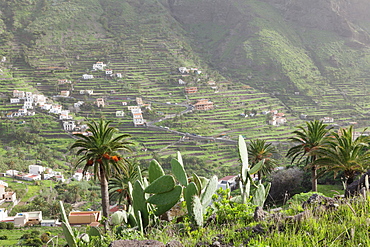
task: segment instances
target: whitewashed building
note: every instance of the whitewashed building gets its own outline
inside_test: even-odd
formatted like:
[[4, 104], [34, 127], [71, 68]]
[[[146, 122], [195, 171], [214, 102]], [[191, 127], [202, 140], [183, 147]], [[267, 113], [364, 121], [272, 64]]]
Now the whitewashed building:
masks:
[[29, 165], [29, 173], [34, 175], [38, 175], [44, 172], [45, 172], [46, 168], [42, 166], [38, 165]]
[[85, 74], [83, 74], [82, 77], [84, 80], [92, 79], [95, 77], [93, 75]]

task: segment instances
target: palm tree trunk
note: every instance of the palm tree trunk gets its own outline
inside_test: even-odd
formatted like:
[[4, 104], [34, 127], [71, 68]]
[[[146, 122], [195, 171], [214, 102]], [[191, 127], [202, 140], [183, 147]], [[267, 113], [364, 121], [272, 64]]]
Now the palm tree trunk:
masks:
[[102, 205], [102, 214], [104, 222], [104, 227], [106, 232], [109, 228], [108, 226], [109, 208], [109, 201], [108, 182], [104, 169], [101, 166], [100, 168], [100, 183], [101, 187]]
[[311, 171], [312, 188], [313, 193], [314, 192], [317, 192], [317, 171], [316, 166], [312, 166]]

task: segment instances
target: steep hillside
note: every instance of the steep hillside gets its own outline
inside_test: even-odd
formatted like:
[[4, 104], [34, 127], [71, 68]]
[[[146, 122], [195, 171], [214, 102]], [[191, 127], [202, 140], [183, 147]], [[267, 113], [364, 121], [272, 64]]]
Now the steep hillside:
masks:
[[370, 19], [366, 12], [370, 5], [367, 1], [357, 1], [349, 3], [345, 1], [292, 1], [276, 0], [256, 1], [252, 0], [240, 1], [212, 1], [212, 7], [209, 1], [168, 1], [168, 7], [175, 18], [195, 37], [194, 39], [201, 48], [197, 50], [216, 67], [225, 74], [240, 81], [276, 96], [292, 109], [296, 113], [310, 114], [317, 117], [321, 115], [331, 115], [335, 117], [357, 114], [361, 116], [368, 113], [368, 102], [369, 98], [364, 90], [369, 83], [368, 77], [369, 55], [369, 35], [368, 30]]
[[[57, 102], [72, 112], [76, 121], [103, 116], [113, 120], [116, 126], [133, 135], [138, 144], [134, 155], [145, 160], [157, 155], [164, 157], [174, 154], [178, 150], [190, 155], [200, 156], [216, 166], [233, 165], [238, 158], [232, 150], [235, 144], [223, 137], [235, 140], [238, 135], [244, 135], [248, 139], [262, 138], [273, 142], [286, 141], [294, 127], [307, 119], [333, 117], [337, 125], [345, 126], [356, 121], [358, 127], [368, 127], [370, 100], [368, 89], [370, 82], [369, 72], [370, 58], [370, 18], [367, 14], [370, 6], [366, 0], [344, 1], [232, 0], [228, 1], [214, 0], [51, 0], [0, 0], [0, 30], [1, 102], [0, 107], [2, 117], [20, 107], [9, 103], [13, 89], [39, 92], [47, 96], [51, 102]], [[157, 127], [133, 127], [130, 111], [122, 105], [122, 101], [134, 106], [136, 97], [142, 97], [145, 103], [151, 103], [152, 109], [144, 111], [144, 118]], [[268, 125], [269, 116], [260, 114], [268, 110], [278, 110], [286, 115], [288, 122], [281, 126]], [[215, 109], [207, 111], [184, 112], [190, 104], [194, 104], [198, 99], [208, 99], [214, 103]], [[42, 136], [49, 139], [64, 137], [69, 144], [68, 135], [63, 134], [61, 121], [52, 128], [43, 130]], [[92, 71], [92, 65], [99, 61], [103, 62], [115, 73], [120, 73], [122, 77], [108, 76], [102, 71]], [[178, 67], [197, 68], [203, 73], [180, 74]], [[104, 109], [96, 106], [96, 98], [103, 98], [106, 103]], [[185, 93], [185, 87], [197, 87], [197, 92], [193, 94]], [[116, 118], [115, 113], [118, 109], [125, 112], [125, 118]], [[59, 84], [58, 79], [70, 79], [72, 84]], [[72, 106], [79, 101], [84, 101], [85, 105], [79, 109]], [[83, 80], [82, 74], [92, 74], [95, 79]], [[59, 97], [63, 90], [71, 91], [69, 97]], [[92, 95], [80, 94], [84, 90], [94, 90]], [[184, 133], [191, 133], [191, 139], [181, 139]], [[210, 137], [215, 139], [203, 139], [199, 135]], [[7, 126], [16, 120], [8, 119]], [[3, 138], [3, 143], [8, 144], [9, 139]], [[181, 132], [169, 132], [170, 128]], [[224, 141], [217, 145], [214, 140]]]

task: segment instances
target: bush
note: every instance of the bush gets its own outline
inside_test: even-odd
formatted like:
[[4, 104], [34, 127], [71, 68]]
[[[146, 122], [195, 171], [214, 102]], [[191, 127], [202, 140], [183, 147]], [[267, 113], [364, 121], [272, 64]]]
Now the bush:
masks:
[[34, 247], [42, 246], [43, 244], [40, 238], [34, 238], [32, 239], [27, 239], [24, 244], [28, 246], [36, 246]]
[[305, 191], [303, 187], [302, 188], [303, 176], [304, 172], [299, 168], [295, 167], [296, 168], [291, 168], [277, 171], [271, 175], [271, 187], [269, 195], [269, 202], [273, 202], [274, 204], [283, 203], [283, 201], [288, 199], [295, 194]]
[[50, 235], [46, 234], [48, 233], [44, 233], [42, 234], [41, 234], [40, 238], [43, 243], [47, 243], [50, 239]]
[[10, 222], [5, 223], [7, 224], [6, 228], [9, 230], [15, 229], [14, 228], [14, 223]]
[[0, 222], [0, 229], [7, 229], [7, 225], [6, 222]]
[[294, 196], [287, 201], [287, 204], [293, 204], [293, 203], [297, 204], [301, 204], [309, 199], [313, 194], [317, 194], [322, 196], [326, 196], [325, 195], [319, 192], [312, 192], [311, 190], [311, 192], [295, 194]]
[[6, 235], [2, 235], [4, 236], [0, 236], [0, 240], [7, 240], [8, 238], [8, 236]]
[[34, 238], [35, 237], [40, 235], [40, 231], [34, 230], [31, 232], [31, 234]]
[[31, 234], [27, 233], [26, 233], [22, 235], [20, 239], [27, 239], [31, 238]]

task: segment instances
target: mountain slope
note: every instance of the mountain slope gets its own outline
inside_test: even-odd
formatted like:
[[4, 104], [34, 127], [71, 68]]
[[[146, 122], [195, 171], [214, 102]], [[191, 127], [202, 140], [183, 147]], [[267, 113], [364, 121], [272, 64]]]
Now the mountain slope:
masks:
[[[368, 93], [370, 56], [369, 47], [370, 18], [367, 14], [370, 7], [370, 3], [364, 0], [352, 2], [344, 1], [236, 0], [224, 1], [216, 0], [54, 0], [0, 0], [0, 54], [7, 59], [0, 64], [6, 75], [0, 82], [3, 95], [2, 114], [15, 109], [8, 101], [13, 89], [39, 91], [73, 112], [75, 119], [104, 116], [114, 120], [126, 131], [133, 134], [138, 142], [146, 141], [149, 150], [164, 150], [161, 155], [173, 154], [177, 150], [185, 148], [177, 142], [179, 137], [164, 130], [157, 135], [158, 129], [133, 128], [130, 113], [122, 105], [123, 100], [133, 105], [135, 97], [142, 97], [146, 103], [152, 103], [152, 110], [144, 111], [144, 117], [150, 121], [178, 114], [176, 118], [166, 118], [160, 124], [180, 131], [215, 137], [228, 135], [232, 140], [242, 133], [247, 139], [261, 138], [271, 141], [286, 140], [294, 126], [302, 123], [301, 114], [309, 119], [327, 117], [333, 117], [338, 125], [346, 126], [351, 122], [357, 122], [359, 127], [367, 126], [370, 107], [370, 98]], [[215, 103], [215, 110], [189, 113], [179, 116], [184, 109], [181, 105], [193, 104], [204, 97]], [[272, 109], [284, 112], [288, 119], [287, 125], [273, 128], [265, 123], [268, 117], [260, 113]], [[122, 73], [122, 78], [110, 77], [99, 71], [92, 71], [92, 64], [101, 61], [116, 73]], [[202, 74], [182, 75], [177, 69], [182, 66], [201, 69]], [[115, 112], [124, 108], [127, 117], [118, 121], [114, 116]], [[97, 108], [94, 102], [98, 98], [104, 98], [107, 103], [104, 108]], [[56, 97], [63, 90], [71, 90], [71, 97], [67, 99]], [[79, 100], [85, 101], [87, 106], [77, 110], [71, 106]], [[58, 78], [73, 80], [72, 85], [58, 85]], [[192, 86], [197, 88], [197, 94], [185, 94], [184, 89]], [[82, 80], [84, 73], [90, 73], [95, 76], [95, 80]], [[216, 154], [220, 148], [207, 154], [215, 161], [219, 159]], [[93, 90], [94, 94], [90, 96], [80, 94], [80, 90]], [[200, 150], [189, 147], [189, 153], [196, 150], [203, 154], [209, 147]], [[249, 118], [241, 117], [256, 111], [256, 116]], [[224, 163], [237, 160], [235, 156]], [[180, 78], [186, 85], [179, 85]], [[212, 87], [208, 82], [216, 82]], [[149, 154], [139, 154], [147, 158]]]

